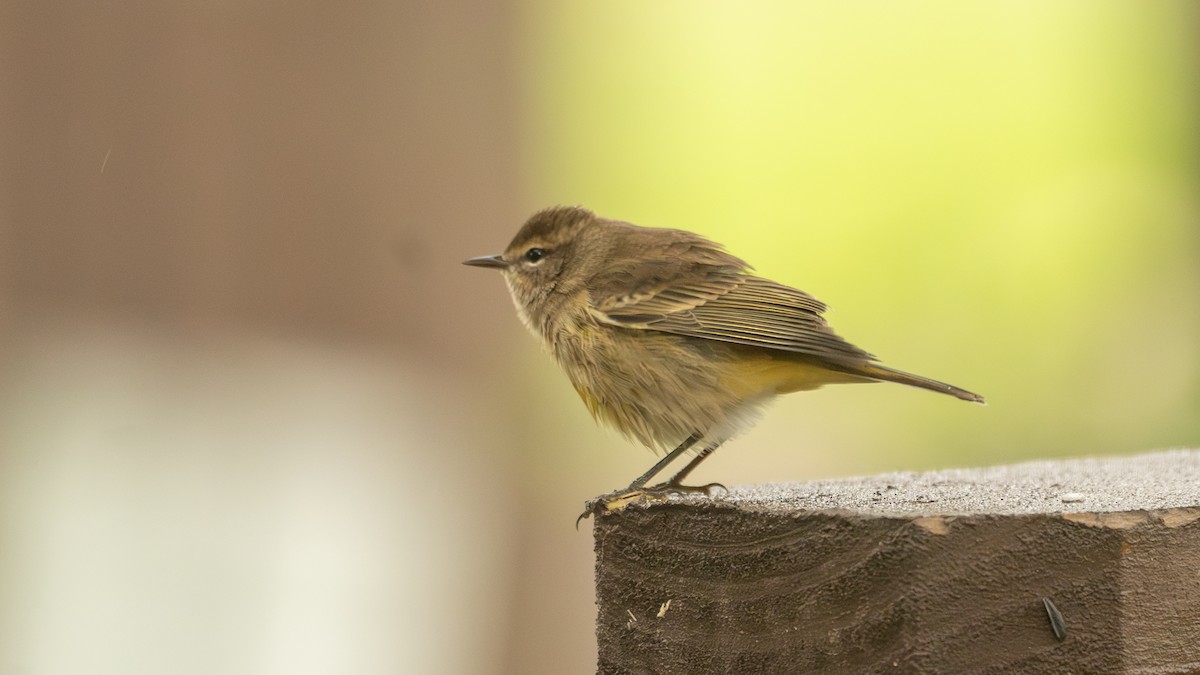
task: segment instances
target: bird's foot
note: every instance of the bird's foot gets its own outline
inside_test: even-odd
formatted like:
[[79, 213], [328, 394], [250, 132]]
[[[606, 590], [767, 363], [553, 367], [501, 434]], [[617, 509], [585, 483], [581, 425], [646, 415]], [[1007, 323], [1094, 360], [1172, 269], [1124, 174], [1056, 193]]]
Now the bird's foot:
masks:
[[577, 517], [576, 528], [583, 519], [595, 514], [622, 511], [631, 504], [647, 504], [665, 501], [676, 495], [693, 494], [701, 494], [712, 497], [715, 489], [728, 493], [728, 488], [718, 482], [699, 486], [681, 485], [670, 481], [647, 487], [631, 487], [601, 495], [586, 502], [584, 511]]

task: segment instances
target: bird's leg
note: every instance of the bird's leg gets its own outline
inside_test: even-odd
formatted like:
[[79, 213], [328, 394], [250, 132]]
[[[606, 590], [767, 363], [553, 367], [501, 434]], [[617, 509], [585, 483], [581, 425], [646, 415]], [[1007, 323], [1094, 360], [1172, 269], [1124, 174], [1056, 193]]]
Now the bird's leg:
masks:
[[649, 487], [644, 487], [647, 482], [675, 459], [693, 446], [700, 440], [700, 433], [695, 433], [660, 460], [646, 472], [633, 481], [627, 488], [603, 495], [587, 502], [584, 511], [577, 519], [576, 526], [584, 518], [602, 509], [618, 510], [631, 502], [649, 498], [662, 499], [674, 494], [695, 493], [709, 494], [713, 488], [726, 489], [723, 485], [716, 483], [699, 486], [682, 486], [681, 481], [720, 446], [720, 441], [707, 445], [668, 481]]
[[[653, 465], [650, 469], [633, 481], [626, 489], [619, 491], [619, 493], [631, 492], [642, 487], [653, 477], [699, 441], [700, 433], [693, 433], [678, 446]], [[708, 449], [700, 454], [712, 451]], [[695, 460], [687, 466], [691, 467]]]
[[[648, 470], [636, 479], [626, 488], [602, 495], [586, 502], [585, 509], [577, 519], [576, 527], [581, 520], [602, 508], [608, 508], [612, 503], [632, 501], [645, 495], [642, 489], [648, 481], [660, 472], [673, 461], [697, 443], [702, 435], [698, 432], [694, 432], [678, 446], [658, 461]], [[693, 459], [689, 467], [698, 462]]]
[[712, 488], [727, 490], [724, 485], [717, 483], [711, 483], [700, 486], [688, 486], [682, 485], [682, 481], [702, 462], [720, 446], [720, 441], [706, 446], [699, 452], [679, 471], [670, 479], [665, 482], [646, 489], [647, 493], [651, 494], [666, 493], [664, 494], [691, 492], [696, 492], [708, 494]]

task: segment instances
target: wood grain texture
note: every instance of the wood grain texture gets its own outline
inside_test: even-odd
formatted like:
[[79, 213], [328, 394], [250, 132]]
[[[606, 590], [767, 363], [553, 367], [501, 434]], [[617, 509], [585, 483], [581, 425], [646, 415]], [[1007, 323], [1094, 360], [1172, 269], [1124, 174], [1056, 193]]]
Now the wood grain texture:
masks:
[[[632, 507], [596, 518], [595, 528], [600, 673], [800, 672], [827, 673], [1200, 673], [1200, 481], [1200, 452], [1175, 452], [1111, 461], [1046, 462], [984, 470], [911, 474], [736, 490], [721, 500], [687, 499]], [[1157, 508], [1075, 511], [1071, 507], [1110, 498], [1123, 507], [1137, 501]], [[1041, 598], [1049, 597], [1063, 616], [1068, 636], [1057, 640]], [[839, 500], [857, 508], [803, 508], [805, 502]], [[884, 500], [885, 491], [912, 498]], [[1140, 494], [1122, 481], [1143, 485]]]

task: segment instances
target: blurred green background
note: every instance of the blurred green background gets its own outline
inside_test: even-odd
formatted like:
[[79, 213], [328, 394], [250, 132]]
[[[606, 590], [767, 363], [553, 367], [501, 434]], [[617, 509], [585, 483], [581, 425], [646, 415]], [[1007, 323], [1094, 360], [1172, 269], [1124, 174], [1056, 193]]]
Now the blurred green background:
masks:
[[807, 290], [834, 307], [829, 319], [842, 334], [894, 365], [984, 392], [992, 406], [980, 411], [911, 392], [880, 388], [803, 397], [768, 416], [769, 441], [756, 434], [723, 460], [756, 465], [746, 481], [813, 473], [811, 459], [781, 472], [778, 455], [789, 450], [837, 458], [815, 460], [823, 474], [1123, 451], [1188, 443], [1200, 434], [1200, 301], [1197, 151], [1197, 55], [1194, 8], [1182, 3], [828, 3], [616, 2], [539, 6], [525, 60], [531, 203], [577, 202], [637, 223], [694, 229], [726, 244], [768, 276]]
[[825, 300], [837, 332], [891, 364], [987, 395], [987, 408], [896, 386], [834, 387], [778, 400], [754, 431], [722, 448], [695, 476], [727, 485], [1196, 446], [1200, 425], [1200, 14], [1192, 2], [645, 2], [258, 2], [168, 3], [13, 0], [0, 11], [0, 415], [0, 673], [557, 673], [594, 671], [591, 536], [570, 526], [585, 498], [625, 484], [653, 461], [648, 452], [594, 426], [566, 379], [519, 324], [500, 277], [458, 264], [467, 257], [500, 252], [530, 212], [561, 202], [640, 224], [691, 229], [723, 243], [766, 275]]

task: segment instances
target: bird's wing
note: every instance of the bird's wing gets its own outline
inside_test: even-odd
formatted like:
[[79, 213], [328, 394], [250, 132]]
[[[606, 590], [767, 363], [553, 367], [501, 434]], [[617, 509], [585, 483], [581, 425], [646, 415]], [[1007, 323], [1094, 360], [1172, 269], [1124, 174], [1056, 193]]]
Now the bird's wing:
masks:
[[845, 341], [833, 332], [821, 315], [827, 307], [818, 300], [799, 290], [750, 274], [745, 270], [726, 265], [679, 265], [665, 264], [653, 273], [629, 279], [628, 290], [591, 298], [591, 312], [599, 321], [631, 329], [651, 330], [809, 355], [839, 361], [859, 362], [874, 359], [871, 355]]

